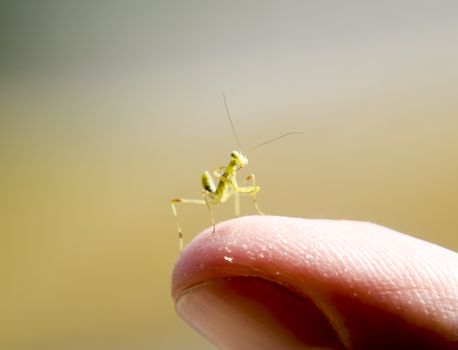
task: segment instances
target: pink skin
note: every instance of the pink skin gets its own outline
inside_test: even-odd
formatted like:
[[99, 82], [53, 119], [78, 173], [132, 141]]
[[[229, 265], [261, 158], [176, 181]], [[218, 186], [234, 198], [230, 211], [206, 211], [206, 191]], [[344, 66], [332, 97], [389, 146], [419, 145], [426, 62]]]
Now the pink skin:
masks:
[[191, 242], [178, 260], [173, 273], [172, 292], [178, 314], [201, 334], [221, 349], [384, 349], [458, 349], [458, 255], [446, 249], [374, 224], [348, 221], [314, 220], [266, 216], [241, 217], [217, 225], [214, 235], [209, 228]]

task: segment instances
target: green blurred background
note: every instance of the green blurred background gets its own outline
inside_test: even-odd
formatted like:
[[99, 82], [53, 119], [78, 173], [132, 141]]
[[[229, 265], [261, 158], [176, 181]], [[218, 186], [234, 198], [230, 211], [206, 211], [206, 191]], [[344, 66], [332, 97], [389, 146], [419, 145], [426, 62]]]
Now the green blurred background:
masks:
[[[175, 196], [199, 197], [201, 171], [226, 164], [236, 144], [225, 115], [220, 92], [225, 91], [242, 146], [245, 150], [282, 132], [303, 131], [305, 136], [287, 138], [253, 152], [244, 175], [254, 172], [262, 189], [257, 199], [266, 213], [313, 218], [341, 218], [371, 221], [458, 250], [458, 3], [454, 1], [318, 2], [298, 1], [38, 1], [16, 0], [0, 2], [0, 348], [9, 350], [152, 349], [213, 349], [176, 316], [170, 294], [170, 277], [178, 252], [177, 234], [168, 201]], [[210, 223], [205, 207], [186, 206], [180, 212], [187, 242]], [[232, 217], [232, 204], [215, 210], [219, 221]], [[243, 201], [244, 213], [255, 213], [249, 201]]]

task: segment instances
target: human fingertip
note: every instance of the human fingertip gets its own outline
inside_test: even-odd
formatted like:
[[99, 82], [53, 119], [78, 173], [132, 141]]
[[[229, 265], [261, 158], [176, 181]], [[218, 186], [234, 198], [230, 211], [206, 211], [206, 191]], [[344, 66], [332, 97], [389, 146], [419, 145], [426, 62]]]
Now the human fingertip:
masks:
[[256, 278], [244, 277], [235, 277], [212, 280], [190, 288], [182, 293], [177, 300], [176, 306], [178, 314], [199, 333], [219, 348], [232, 349], [251, 349], [326, 348], [340, 349], [341, 346], [332, 328], [322, 314], [311, 301], [275, 283]]

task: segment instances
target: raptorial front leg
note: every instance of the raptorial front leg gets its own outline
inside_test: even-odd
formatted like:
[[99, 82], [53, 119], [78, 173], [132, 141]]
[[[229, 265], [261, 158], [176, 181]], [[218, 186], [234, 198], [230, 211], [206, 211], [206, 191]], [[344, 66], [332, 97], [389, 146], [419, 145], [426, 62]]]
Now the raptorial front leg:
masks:
[[179, 238], [179, 244], [180, 252], [183, 251], [183, 236], [181, 227], [178, 220], [178, 215], [177, 211], [176, 204], [180, 203], [191, 204], [208, 205], [207, 200], [191, 199], [176, 198], [171, 200], [171, 206], [173, 214], [176, 220], [176, 222]]
[[234, 196], [234, 212], [236, 217], [240, 216], [240, 206], [239, 193], [238, 189], [239, 189], [237, 182], [235, 178], [231, 178], [229, 179], [222, 175], [219, 177], [219, 181], [226, 184], [228, 189], [230, 189], [226, 192], [225, 199], [222, 200], [224, 201], [232, 195]]
[[221, 166], [217, 168], [212, 172], [215, 177], [215, 178], [220, 179], [227, 167], [225, 166]]

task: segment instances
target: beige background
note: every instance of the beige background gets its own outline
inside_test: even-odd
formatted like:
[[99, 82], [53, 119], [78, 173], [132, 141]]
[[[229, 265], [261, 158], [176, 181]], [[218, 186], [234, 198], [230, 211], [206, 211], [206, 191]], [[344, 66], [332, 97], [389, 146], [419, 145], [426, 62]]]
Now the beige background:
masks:
[[[254, 172], [262, 189], [258, 202], [266, 213], [313, 218], [342, 218], [372, 221], [445, 246], [458, 250], [458, 38], [457, 3], [453, 1], [333, 2], [281, 1], [148, 1], [101, 1], [73, 2], [49, 1], [11, 1], [2, 5], [0, 39], [0, 348], [13, 350], [148, 349], [212, 349], [175, 315], [170, 293], [170, 275], [178, 255], [178, 244], [168, 199], [178, 196], [198, 197], [201, 171], [224, 165], [236, 144], [224, 113], [221, 92], [225, 90], [243, 150], [287, 131], [303, 131], [305, 136], [285, 139], [252, 152], [244, 175]], [[210, 223], [205, 207], [188, 206], [181, 209], [186, 241]], [[218, 220], [231, 218], [232, 205], [216, 209]], [[254, 213], [251, 203], [243, 201], [244, 213]]]

